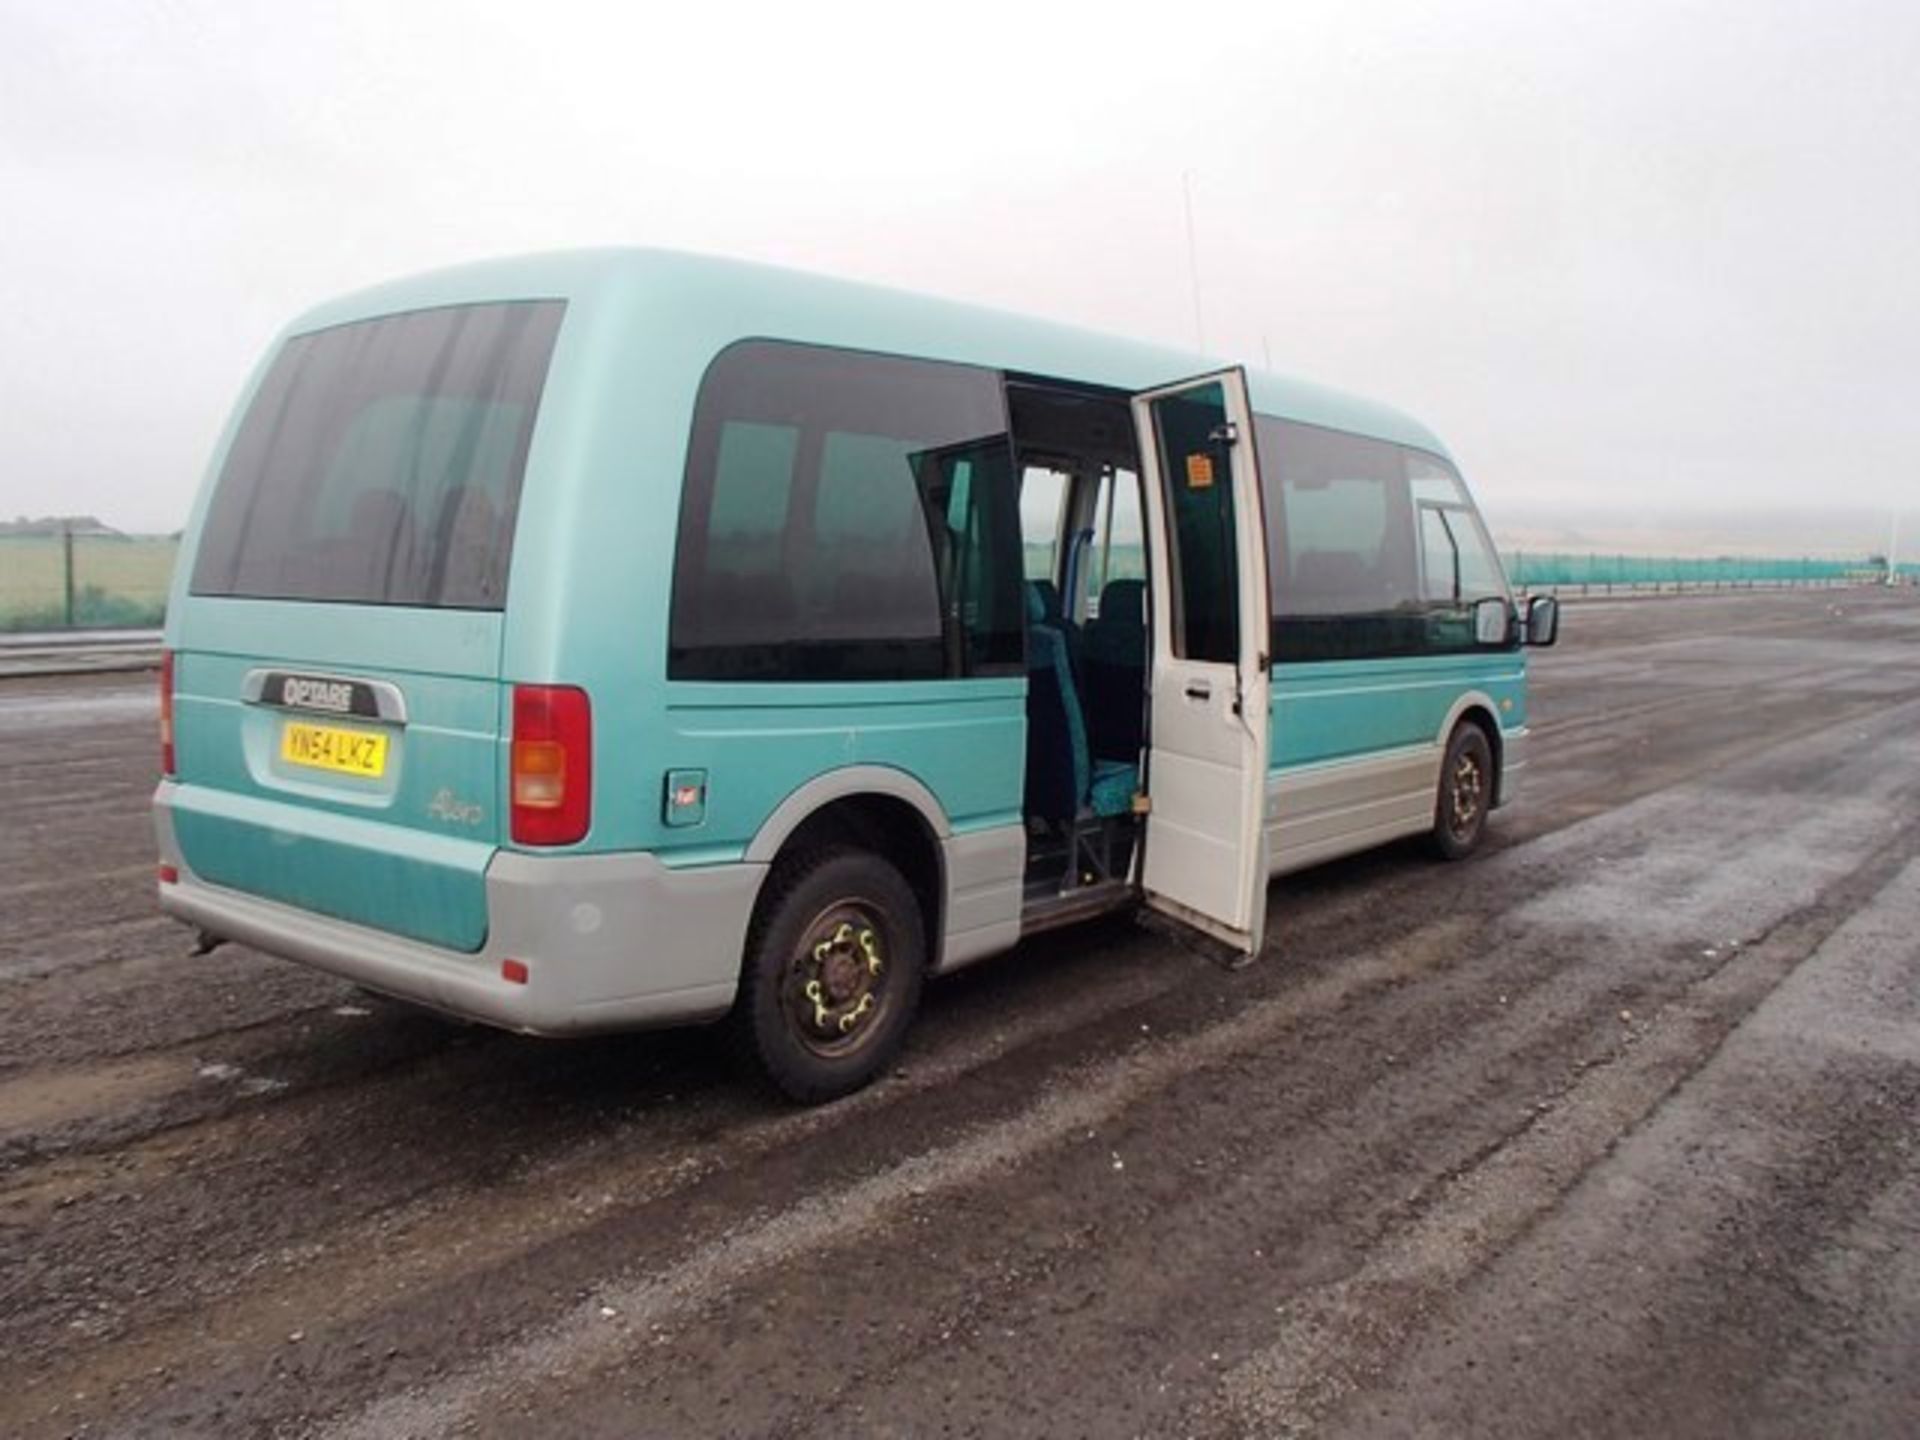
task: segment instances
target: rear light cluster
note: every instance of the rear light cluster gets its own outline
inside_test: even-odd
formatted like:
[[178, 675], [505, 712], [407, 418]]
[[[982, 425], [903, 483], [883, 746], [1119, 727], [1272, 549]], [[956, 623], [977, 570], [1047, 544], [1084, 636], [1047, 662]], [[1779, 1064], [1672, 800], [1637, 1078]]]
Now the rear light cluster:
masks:
[[166, 649], [161, 655], [159, 678], [159, 721], [162, 775], [170, 777], [176, 773], [174, 733], [174, 653]]
[[585, 838], [590, 824], [592, 776], [591, 717], [589, 698], [584, 690], [566, 686], [516, 685], [513, 690], [510, 777], [510, 832], [513, 843], [529, 845], [565, 845]]

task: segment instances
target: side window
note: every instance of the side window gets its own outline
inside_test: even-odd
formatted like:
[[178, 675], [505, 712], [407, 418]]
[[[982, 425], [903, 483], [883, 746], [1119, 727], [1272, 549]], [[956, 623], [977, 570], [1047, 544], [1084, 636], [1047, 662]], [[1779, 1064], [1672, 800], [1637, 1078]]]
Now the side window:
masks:
[[1430, 603], [1458, 605], [1462, 599], [1460, 547], [1444, 510], [1437, 506], [1422, 504], [1420, 508], [1420, 524], [1422, 544], [1423, 598]]
[[1009, 446], [1004, 435], [973, 443], [918, 453], [910, 458], [920, 499], [935, 534], [935, 561], [943, 604], [943, 637], [946, 649], [946, 674], [958, 676], [1018, 672], [1024, 665], [1024, 599], [1020, 590], [1020, 539]]
[[1405, 453], [1411, 495], [1417, 505], [1440, 507], [1457, 559], [1459, 584], [1456, 599], [1467, 604], [1491, 596], [1507, 596], [1509, 592], [1503, 569], [1479, 516], [1455, 473], [1436, 458], [1409, 449]]
[[1475, 600], [1509, 594], [1496, 553], [1456, 473], [1440, 459], [1405, 446], [1260, 416], [1257, 423], [1268, 502], [1270, 567], [1274, 594], [1274, 655], [1280, 661], [1376, 658], [1475, 649], [1470, 612]]
[[1087, 571], [1087, 615], [1096, 616], [1108, 585], [1116, 581], [1144, 582], [1146, 575], [1139, 475], [1130, 468], [1110, 468], [1103, 477], [1095, 520], [1096, 554]]
[[713, 497], [708, 522], [709, 544], [721, 569], [743, 575], [779, 568], [799, 432], [795, 427], [732, 421], [722, 425], [715, 467]]
[[800, 613], [832, 626], [837, 637], [913, 642], [940, 631], [940, 598], [936, 583], [935, 554], [941, 536], [929, 534], [929, 517], [922, 510], [910, 459], [919, 446], [887, 437], [831, 431], [824, 438], [811, 522], [811, 544], [792, 578]]
[[1498, 556], [1476, 513], [1464, 509], [1450, 513], [1450, 527], [1458, 546], [1460, 561], [1461, 598], [1468, 604], [1487, 597], [1508, 597], [1509, 589]]
[[1298, 423], [1258, 416], [1256, 423], [1267, 500], [1269, 563], [1273, 597], [1273, 654], [1278, 662], [1414, 655], [1426, 649], [1421, 552], [1426, 537], [1417, 534], [1402, 449], [1389, 443]]
[[[710, 366], [698, 396], [681, 501], [670, 626], [669, 676], [690, 679], [899, 679], [1018, 670], [1021, 656], [1016, 505], [999, 375], [984, 370], [771, 342], [743, 342], [722, 353]], [[955, 504], [954, 489], [964, 474], [966, 492]]]
[[1411, 450], [1405, 452], [1410, 492], [1418, 507], [1422, 542], [1422, 595], [1429, 608], [1426, 640], [1428, 653], [1457, 653], [1478, 648], [1473, 635], [1472, 608], [1480, 599], [1508, 597], [1508, 589], [1495, 551], [1457, 476], [1437, 459]]
[[1063, 510], [1071, 478], [1065, 473], [1042, 465], [1028, 464], [1022, 470], [1019, 505], [1024, 553], [1023, 576], [1029, 581], [1053, 581], [1060, 570]]

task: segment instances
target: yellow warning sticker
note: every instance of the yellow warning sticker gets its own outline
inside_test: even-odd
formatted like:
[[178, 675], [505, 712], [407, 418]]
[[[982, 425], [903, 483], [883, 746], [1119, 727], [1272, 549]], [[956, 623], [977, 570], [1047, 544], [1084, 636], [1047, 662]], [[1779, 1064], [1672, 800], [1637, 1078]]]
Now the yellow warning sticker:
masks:
[[1214, 471], [1212, 457], [1205, 453], [1193, 453], [1186, 456], [1186, 473], [1188, 486], [1192, 489], [1210, 488], [1214, 482]]

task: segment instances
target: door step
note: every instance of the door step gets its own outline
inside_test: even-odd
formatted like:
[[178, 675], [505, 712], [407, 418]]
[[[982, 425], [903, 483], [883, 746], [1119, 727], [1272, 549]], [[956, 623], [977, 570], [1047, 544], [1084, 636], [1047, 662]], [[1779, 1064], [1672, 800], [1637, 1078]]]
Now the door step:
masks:
[[1023, 938], [1105, 913], [1118, 911], [1138, 903], [1138, 889], [1126, 880], [1111, 880], [1073, 889], [1063, 893], [1048, 890], [1037, 896], [1030, 893], [1022, 906], [1021, 933]]

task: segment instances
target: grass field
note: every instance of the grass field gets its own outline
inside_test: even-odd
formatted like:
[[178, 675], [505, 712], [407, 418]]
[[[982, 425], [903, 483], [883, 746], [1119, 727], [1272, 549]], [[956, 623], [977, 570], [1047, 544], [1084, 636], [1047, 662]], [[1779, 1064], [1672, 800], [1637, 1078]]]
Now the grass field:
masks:
[[57, 536], [0, 536], [0, 630], [15, 631], [78, 626], [136, 626], [160, 623], [178, 544], [170, 537], [75, 536], [73, 543], [73, 609], [68, 615], [62, 540]]

